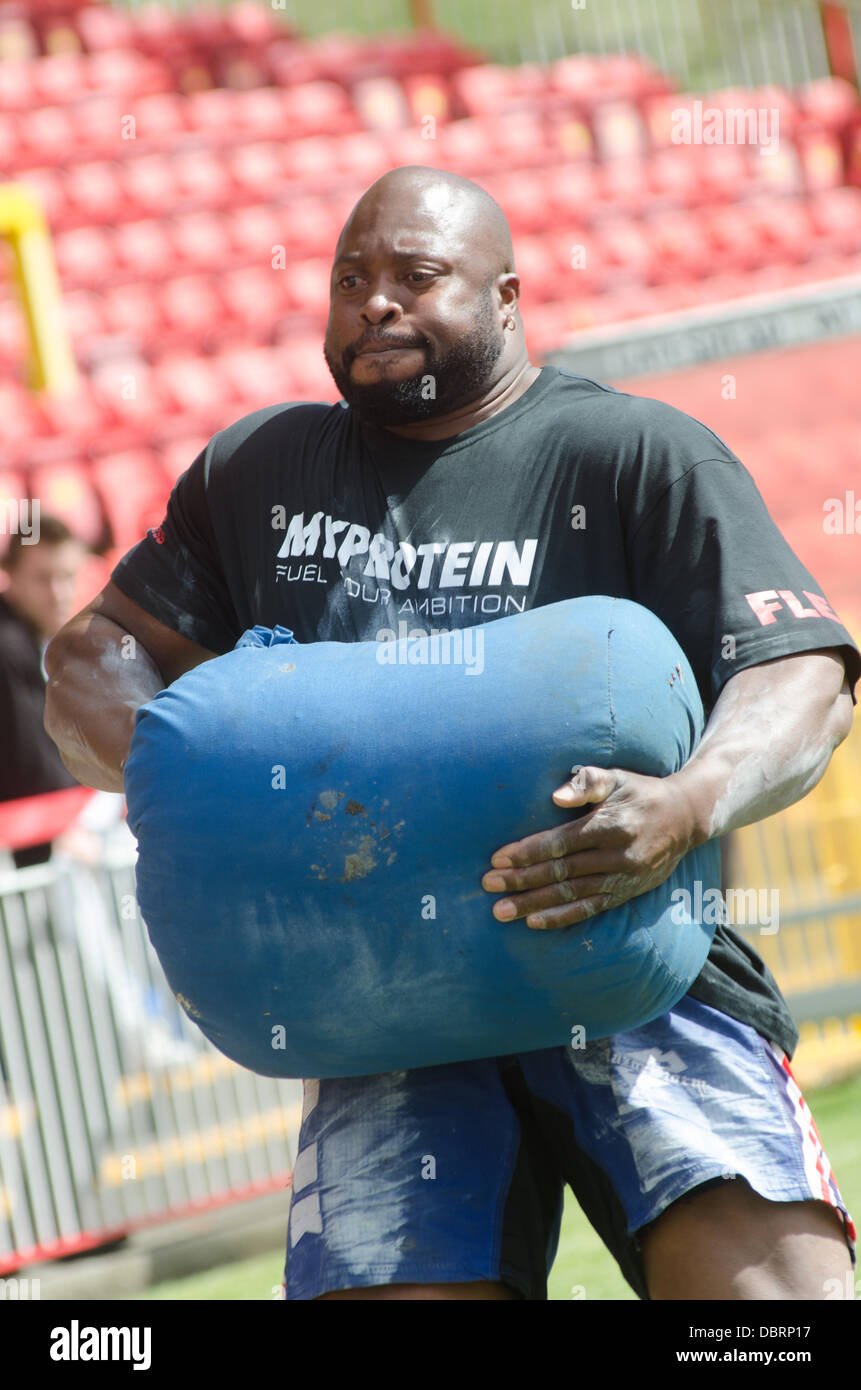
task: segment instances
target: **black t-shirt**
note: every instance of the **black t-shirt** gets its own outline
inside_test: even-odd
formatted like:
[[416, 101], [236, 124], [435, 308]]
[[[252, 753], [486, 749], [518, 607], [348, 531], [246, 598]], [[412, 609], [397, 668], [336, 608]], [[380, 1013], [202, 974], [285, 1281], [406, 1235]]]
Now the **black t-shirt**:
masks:
[[[242, 632], [256, 624], [289, 627], [300, 642], [383, 640], [415, 628], [460, 629], [572, 597], [603, 594], [632, 600], [652, 610], [674, 634], [692, 664], [707, 714], [727, 679], [745, 667], [792, 653], [840, 646], [853, 686], [861, 671], [858, 649], [774, 524], [748, 472], [713, 431], [673, 407], [546, 366], [526, 392], [502, 413], [452, 438], [417, 443], [362, 423], [345, 404], [281, 404], [252, 413], [216, 435], [173, 488], [165, 520], [120, 560], [111, 577], [124, 593], [166, 626], [220, 655], [231, 649]], [[799, 1035], [772, 976], [752, 948], [729, 927], [719, 924], [707, 963], [689, 993], [755, 1028], [792, 1055]]]

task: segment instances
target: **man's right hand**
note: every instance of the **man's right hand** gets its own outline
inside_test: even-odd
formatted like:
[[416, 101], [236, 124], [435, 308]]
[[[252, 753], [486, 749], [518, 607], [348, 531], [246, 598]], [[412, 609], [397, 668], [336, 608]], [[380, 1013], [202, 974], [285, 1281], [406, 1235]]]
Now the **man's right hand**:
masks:
[[112, 792], [123, 792], [122, 770], [127, 757], [137, 709], [180, 675], [216, 655], [160, 623], [109, 581], [100, 594], [57, 633], [46, 650], [45, 664], [48, 675], [44, 723], [70, 773], [85, 785]]

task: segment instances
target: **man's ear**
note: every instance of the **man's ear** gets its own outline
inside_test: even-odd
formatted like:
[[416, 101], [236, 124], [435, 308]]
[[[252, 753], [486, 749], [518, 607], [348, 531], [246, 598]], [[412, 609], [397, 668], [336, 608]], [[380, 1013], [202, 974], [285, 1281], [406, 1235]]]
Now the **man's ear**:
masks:
[[520, 290], [520, 280], [516, 272], [506, 272], [498, 277], [497, 284], [501, 305], [508, 309], [515, 307], [519, 298]]

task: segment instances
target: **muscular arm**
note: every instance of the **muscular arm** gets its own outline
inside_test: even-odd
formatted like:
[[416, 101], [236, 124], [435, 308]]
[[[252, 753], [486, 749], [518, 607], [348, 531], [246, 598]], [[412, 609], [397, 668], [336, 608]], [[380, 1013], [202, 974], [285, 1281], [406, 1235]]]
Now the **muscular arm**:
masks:
[[834, 751], [851, 730], [853, 703], [840, 653], [826, 650], [781, 658], [748, 668], [726, 684], [711, 714], [704, 736], [691, 760], [672, 780], [676, 789], [690, 798], [693, 843], [698, 843], [765, 818], [798, 801], [820, 781]]
[[652, 889], [665, 880], [688, 850], [708, 839], [772, 815], [803, 797], [822, 777], [833, 752], [851, 728], [852, 700], [839, 652], [829, 649], [769, 661], [740, 672], [723, 688], [695, 754], [680, 772], [665, 778], [647, 777], [620, 769], [584, 768], [552, 796], [563, 809], [594, 805], [594, 810], [579, 820], [501, 847], [491, 858], [492, 869], [481, 880], [486, 891], [508, 894], [493, 910], [502, 922], [525, 916], [528, 927], [567, 927]]
[[48, 677], [44, 722], [68, 770], [85, 785], [114, 792], [123, 790], [122, 769], [127, 756], [137, 708], [184, 672], [216, 655], [161, 624], [109, 582], [93, 602], [67, 623], [49, 644], [44, 658]]

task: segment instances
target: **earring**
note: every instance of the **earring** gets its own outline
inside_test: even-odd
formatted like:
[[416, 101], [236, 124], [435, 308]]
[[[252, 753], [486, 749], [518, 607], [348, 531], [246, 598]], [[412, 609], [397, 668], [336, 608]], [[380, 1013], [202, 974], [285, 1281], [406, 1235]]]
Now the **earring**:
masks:
[[504, 328], [514, 331], [516, 325], [514, 319], [512, 315], [508, 315], [504, 321]]

